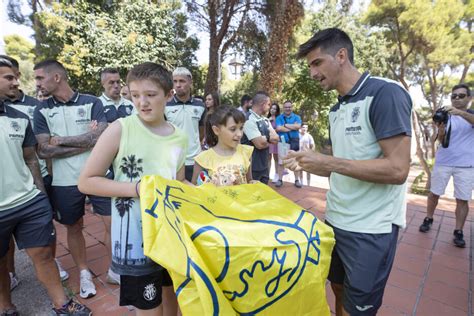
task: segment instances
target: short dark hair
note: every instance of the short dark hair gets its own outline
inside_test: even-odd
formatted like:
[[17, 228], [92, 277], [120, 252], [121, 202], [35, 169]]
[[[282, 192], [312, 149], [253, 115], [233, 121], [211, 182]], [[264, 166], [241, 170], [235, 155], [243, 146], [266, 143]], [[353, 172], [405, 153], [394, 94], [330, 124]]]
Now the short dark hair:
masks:
[[242, 96], [240, 101], [240, 105], [242, 106], [247, 102], [252, 100], [252, 98], [248, 95], [246, 94]]
[[131, 82], [141, 80], [148, 80], [152, 81], [158, 85], [162, 88], [165, 94], [169, 93], [173, 87], [173, 82], [171, 73], [164, 67], [158, 64], [151, 62], [147, 62], [134, 66], [129, 72], [127, 76], [127, 85], [130, 85]]
[[216, 145], [218, 141], [218, 137], [217, 136], [212, 129], [212, 126], [217, 126], [226, 125], [228, 118], [232, 117], [236, 123], [245, 123], [246, 118], [244, 114], [240, 111], [234, 107], [226, 105], [222, 105], [224, 106], [217, 107], [214, 112], [209, 115], [206, 120], [206, 142], [208, 146], [212, 147]]
[[461, 83], [462, 84], [458, 84], [454, 86], [453, 85], [452, 91], [463, 88], [465, 89], [468, 96], [471, 96], [471, 92], [469, 86], [467, 84]]
[[317, 32], [306, 42], [300, 45], [297, 54], [297, 58], [303, 58], [307, 56], [313, 49], [320, 48], [324, 52], [329, 54], [334, 55], [342, 48], [347, 49], [349, 61], [354, 65], [354, 51], [353, 44], [349, 36], [343, 31], [337, 28], [329, 28]]
[[9, 56], [5, 55], [0, 55], [0, 59], [4, 59], [8, 60], [11, 64], [10, 68], [11, 67], [19, 69], [19, 64], [17, 60]]
[[266, 99], [269, 98], [269, 94], [264, 91], [257, 91], [253, 98], [252, 99], [252, 106], [259, 105], [264, 102], [265, 102]]
[[61, 73], [67, 78], [67, 71], [63, 65], [58, 61], [54, 59], [48, 59], [35, 64], [35, 65], [33, 69], [36, 70], [40, 69], [44, 69], [45, 71], [50, 72], [51, 70], [55, 70]]
[[113, 68], [105, 68], [101, 71], [100, 76], [101, 81], [103, 80], [105, 75], [108, 74], [120, 74], [118, 70], [119, 69]]

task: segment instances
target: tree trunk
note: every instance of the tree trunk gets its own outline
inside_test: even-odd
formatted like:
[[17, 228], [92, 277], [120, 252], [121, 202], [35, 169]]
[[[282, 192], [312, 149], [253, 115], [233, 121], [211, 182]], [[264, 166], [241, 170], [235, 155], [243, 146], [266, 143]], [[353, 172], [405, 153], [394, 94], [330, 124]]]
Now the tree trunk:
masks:
[[215, 92], [219, 92], [219, 84], [218, 80], [219, 78], [220, 64], [219, 47], [220, 43], [217, 43], [216, 38], [210, 40], [209, 57], [209, 63], [207, 76], [205, 86], [205, 94]]
[[418, 158], [423, 169], [427, 176], [427, 182], [425, 188], [428, 190], [431, 182], [431, 172], [427, 163], [425, 159], [420, 141], [420, 137], [421, 135], [419, 125], [418, 115], [414, 109], [411, 116], [413, 129], [413, 131], [415, 136], [416, 144], [416, 154]]
[[270, 18], [270, 36], [268, 48], [263, 59], [261, 75], [259, 86], [260, 89], [267, 92], [271, 96], [277, 91], [281, 90], [285, 65], [288, 53], [288, 45], [289, 41], [293, 35], [296, 26], [304, 15], [304, 11], [302, 5], [299, 1], [289, 0], [281, 0], [276, 10], [275, 16]]

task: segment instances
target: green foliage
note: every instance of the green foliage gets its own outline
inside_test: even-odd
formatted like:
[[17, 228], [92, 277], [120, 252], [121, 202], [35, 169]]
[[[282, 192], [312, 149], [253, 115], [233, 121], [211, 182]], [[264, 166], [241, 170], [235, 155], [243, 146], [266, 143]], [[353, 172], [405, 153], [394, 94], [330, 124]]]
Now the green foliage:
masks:
[[5, 46], [5, 50], [6, 54], [16, 59], [19, 63], [21, 75], [20, 80], [20, 87], [26, 94], [31, 95], [35, 95], [35, 90], [34, 74], [33, 70], [34, 62], [33, 64], [34, 55], [33, 51], [34, 47], [33, 43], [23, 37], [16, 35], [8, 35], [4, 37]]
[[227, 91], [223, 91], [221, 98], [221, 104], [227, 104], [232, 105], [237, 107], [240, 106], [240, 100], [243, 95], [247, 94], [251, 96], [255, 93], [257, 89], [258, 79], [258, 73], [251, 71], [244, 73], [237, 82], [234, 81], [233, 87], [228, 87]]
[[426, 188], [426, 181], [425, 176], [426, 176], [425, 172], [421, 172], [414, 180], [411, 187], [411, 193], [421, 195], [427, 196], [429, 194], [430, 190]]
[[86, 92], [97, 93], [101, 90], [99, 76], [100, 70], [106, 67], [115, 67], [119, 69], [123, 77], [133, 65], [147, 61], [153, 61], [164, 65], [171, 69], [179, 60], [180, 65], [192, 68], [194, 57], [192, 53], [198, 46], [197, 39], [186, 37], [185, 17], [176, 12], [176, 6], [159, 2], [155, 4], [145, 0], [108, 1], [109, 10], [102, 10], [98, 0], [96, 5], [90, 1], [78, 0], [73, 6], [63, 3], [54, 3], [49, 11], [44, 11], [38, 14], [44, 29], [43, 40], [40, 44], [41, 55], [37, 59], [56, 58], [65, 65], [69, 72], [72, 87]]
[[450, 90], [449, 86], [453, 84], [453, 72], [460, 70], [460, 66], [469, 65], [474, 57], [474, 53], [471, 49], [474, 45], [474, 36], [471, 32], [469, 24], [472, 23], [472, 1], [446, 0], [433, 1], [429, 0], [373, 0], [364, 19], [370, 25], [382, 28], [390, 54], [393, 76], [416, 82], [422, 86], [426, 100], [435, 107]]
[[34, 60], [34, 55], [33, 51], [34, 47], [33, 43], [21, 36], [16, 34], [14, 35], [8, 35], [4, 36], [5, 50], [6, 54], [10, 56], [14, 56], [20, 60]]

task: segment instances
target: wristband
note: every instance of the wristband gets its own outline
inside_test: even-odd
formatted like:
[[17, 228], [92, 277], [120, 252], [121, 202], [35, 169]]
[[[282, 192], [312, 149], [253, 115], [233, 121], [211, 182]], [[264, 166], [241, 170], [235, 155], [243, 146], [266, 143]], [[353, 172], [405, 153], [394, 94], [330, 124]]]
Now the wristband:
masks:
[[136, 183], [135, 188], [135, 190], [138, 197], [140, 197], [140, 196], [139, 192], [138, 187], [141, 181], [141, 179]]

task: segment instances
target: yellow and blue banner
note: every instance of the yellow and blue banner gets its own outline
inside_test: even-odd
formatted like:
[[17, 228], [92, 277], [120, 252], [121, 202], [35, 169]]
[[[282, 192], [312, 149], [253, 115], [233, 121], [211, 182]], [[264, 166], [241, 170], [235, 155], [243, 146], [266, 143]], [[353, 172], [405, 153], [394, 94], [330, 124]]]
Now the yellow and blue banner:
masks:
[[141, 179], [140, 199], [142, 215], [144, 250], [146, 255], [169, 271], [183, 315], [250, 315], [254, 314], [269, 315], [329, 315], [330, 311], [326, 299], [325, 285], [334, 241], [333, 230], [311, 214], [262, 183], [223, 187], [206, 184], [199, 187], [192, 187], [177, 181], [164, 179], [158, 176], [147, 176]]

